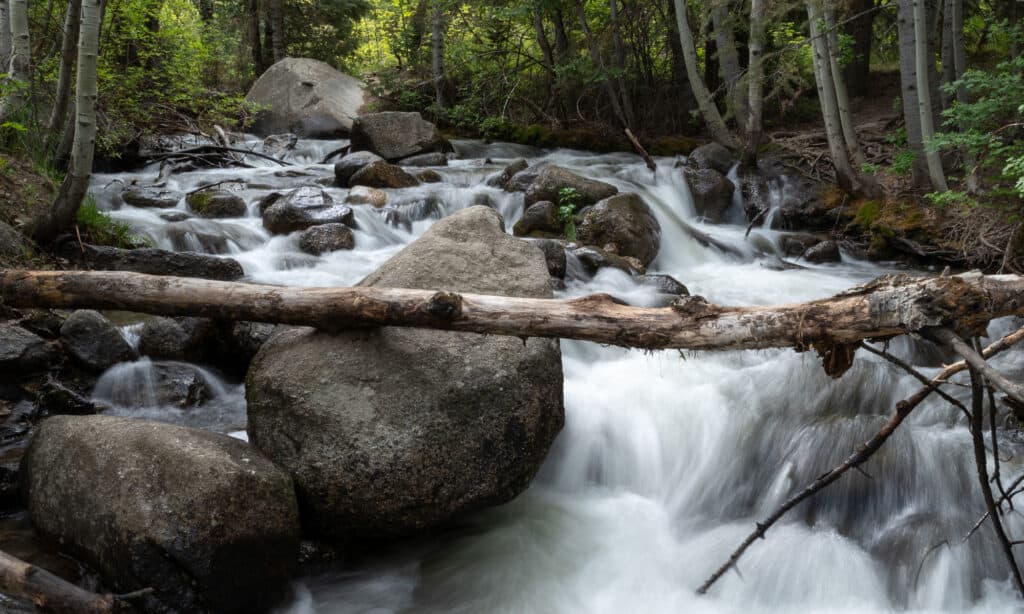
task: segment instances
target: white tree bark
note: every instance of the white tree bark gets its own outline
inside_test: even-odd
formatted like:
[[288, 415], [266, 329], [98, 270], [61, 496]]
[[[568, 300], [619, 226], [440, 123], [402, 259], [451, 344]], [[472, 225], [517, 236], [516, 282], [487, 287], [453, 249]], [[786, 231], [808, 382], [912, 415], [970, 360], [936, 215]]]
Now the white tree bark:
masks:
[[692, 31], [689, 24], [686, 0], [673, 0], [674, 4], [678, 29], [687, 73], [691, 88], [703, 118], [713, 139], [721, 144], [733, 149], [737, 149], [735, 139], [726, 126], [710, 92], [703, 79], [697, 57]]
[[32, 233], [33, 237], [42, 242], [49, 242], [60, 233], [70, 228], [87, 190], [92, 168], [96, 135], [96, 104], [98, 96], [97, 71], [100, 27], [102, 16], [103, 0], [82, 0], [77, 66], [75, 106], [75, 130], [71, 153], [70, 169], [47, 215], [35, 223]]
[[827, 38], [822, 29], [824, 22], [822, 11], [816, 0], [808, 0], [806, 4], [809, 20], [812, 45], [812, 60], [819, 99], [830, 153], [840, 187], [850, 194], [860, 191], [860, 183], [851, 165], [842, 131], [842, 127], [836, 97], [836, 91], [829, 58]]
[[935, 135], [932, 104], [929, 82], [929, 73], [934, 72], [934, 60], [928, 52], [928, 21], [925, 0], [913, 0], [913, 9], [915, 41], [915, 67], [922, 142], [925, 152], [931, 185], [934, 190], [941, 192], [948, 191], [940, 154], [929, 146]]
[[765, 0], [751, 0], [749, 25], [750, 29], [748, 44], [749, 55], [748, 68], [748, 95], [749, 113], [746, 125], [746, 149], [744, 157], [747, 164], [751, 164], [756, 160], [758, 148], [762, 137], [763, 123], [763, 52], [765, 39], [764, 22]]
[[81, 0], [69, 0], [65, 16], [58, 78], [54, 98], [54, 103], [47, 126], [47, 141], [52, 143], [59, 139], [62, 133], [70, 101], [72, 77], [76, 60], [76, 48], [81, 17]]
[[23, 107], [27, 98], [27, 90], [30, 80], [30, 36], [27, 0], [9, 0], [9, 24], [11, 39], [11, 51], [6, 71], [13, 83], [7, 84], [13, 86], [0, 106], [0, 120], [6, 118]]
[[6, 71], [8, 67], [12, 50], [12, 41], [10, 25], [10, 13], [9, 0], [0, 0], [0, 70]]
[[832, 79], [834, 84], [838, 111], [844, 139], [848, 151], [857, 167], [861, 167], [867, 162], [858, 139], [850, 110], [849, 97], [842, 68], [839, 59], [840, 48], [838, 32], [838, 25], [835, 18], [835, 9], [833, 4], [825, 2], [824, 10], [825, 24], [827, 32], [828, 55]]

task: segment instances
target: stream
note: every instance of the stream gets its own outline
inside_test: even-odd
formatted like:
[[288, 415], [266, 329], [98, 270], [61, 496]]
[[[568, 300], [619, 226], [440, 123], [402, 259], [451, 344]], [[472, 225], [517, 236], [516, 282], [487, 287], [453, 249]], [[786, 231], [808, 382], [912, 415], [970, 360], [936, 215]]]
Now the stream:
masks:
[[[635, 351], [562, 340], [567, 422], [536, 481], [518, 500], [467, 519], [442, 534], [385, 548], [337, 569], [325, 569], [297, 581], [295, 600], [281, 614], [422, 612], [489, 613], [757, 612], [1020, 611], [990, 525], [983, 526], [965, 543], [964, 539], [983, 512], [965, 419], [934, 395], [864, 468], [866, 473], [852, 472], [784, 518], [703, 598], [694, 592], [766, 514], [866, 441], [920, 383], [881, 359], [861, 351], [852, 370], [839, 380], [828, 378], [815, 355], [787, 350], [711, 353]], [[126, 207], [116, 197], [128, 182], [153, 182], [160, 169], [94, 176], [92, 192], [99, 206], [161, 248], [223, 254], [241, 262], [248, 281], [301, 286], [346, 286], [354, 284], [423, 233], [437, 218], [483, 202], [502, 212], [509, 230], [523, 211], [523, 195], [486, 186], [485, 180], [515, 158], [550, 162], [643, 196], [662, 226], [662, 248], [649, 272], [670, 274], [710, 301], [728, 305], [768, 305], [826, 297], [895, 269], [844, 257], [843, 263], [777, 271], [781, 233], [757, 228], [747, 238], [745, 225], [710, 225], [697, 220], [687, 186], [670, 158], [659, 159], [655, 175], [635, 155], [536, 150], [522, 146], [456, 141], [459, 159], [436, 169], [443, 182], [387, 192], [391, 203], [419, 214], [409, 227], [393, 227], [369, 205], [356, 206], [355, 250], [311, 256], [299, 251], [297, 235], [271, 236], [262, 227], [256, 202], [271, 191], [317, 184], [341, 202], [348, 190], [328, 186], [333, 166], [316, 163], [344, 141], [302, 141], [285, 158], [296, 166], [284, 168], [253, 157], [254, 168], [195, 171], [171, 176], [167, 188], [183, 193], [214, 181], [244, 197], [250, 208], [245, 218], [166, 220], [168, 210]], [[93, 396], [113, 413], [191, 425], [245, 437], [245, 403], [242, 383], [203, 369], [212, 398], [198, 410], [161, 407], [147, 384], [155, 364], [146, 359], [116, 366], [101, 377]], [[617, 270], [603, 269], [591, 279], [570, 261], [564, 298], [605, 291], [638, 306], [658, 303], [656, 292]], [[891, 344], [892, 351], [932, 376], [943, 359], [923, 343], [900, 338]], [[682, 219], [736, 249], [733, 255], [703, 246], [680, 228]], [[1022, 374], [1020, 354], [1011, 352], [993, 362], [1012, 375]], [[1021, 513], [1004, 517], [1010, 534], [1024, 536]], [[1002, 463], [1007, 482], [1023, 470], [1019, 457]], [[1011, 330], [1012, 320], [993, 323], [992, 336]], [[124, 333], [131, 341], [138, 325], [125, 325]], [[966, 400], [969, 391], [951, 387], [953, 395]]]

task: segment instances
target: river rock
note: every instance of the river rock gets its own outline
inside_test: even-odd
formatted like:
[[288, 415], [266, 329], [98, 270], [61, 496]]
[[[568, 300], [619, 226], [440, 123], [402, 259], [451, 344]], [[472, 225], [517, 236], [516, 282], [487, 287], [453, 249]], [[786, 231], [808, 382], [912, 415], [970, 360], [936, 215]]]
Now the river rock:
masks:
[[417, 172], [414, 176], [422, 183], [439, 183], [443, 182], [443, 177], [436, 171], [431, 169], [428, 169]]
[[369, 151], [359, 151], [348, 154], [334, 164], [335, 183], [341, 187], [349, 187], [351, 177], [357, 172], [363, 168], [374, 162], [383, 161], [383, 158]]
[[359, 170], [349, 178], [349, 185], [354, 186], [359, 185], [376, 188], [387, 188], [394, 189], [411, 187], [419, 185], [419, 181], [400, 167], [383, 161], [375, 161]]
[[590, 246], [579, 246], [570, 250], [571, 254], [578, 260], [588, 274], [592, 275], [602, 268], [614, 268], [630, 275], [640, 275], [645, 273], [645, 267], [635, 259], [628, 259], [612, 253]]
[[306, 138], [321, 138], [347, 135], [352, 128], [353, 120], [365, 103], [363, 87], [359, 80], [338, 71], [324, 62], [306, 58], [285, 58], [270, 67], [253, 85], [246, 96], [246, 100], [267, 107], [258, 114], [252, 131], [262, 136], [285, 132], [291, 132]]
[[223, 328], [215, 321], [209, 318], [191, 317], [182, 317], [174, 318], [157, 316], [147, 319], [139, 330], [139, 353], [155, 360], [185, 361], [214, 364], [214, 358], [223, 344]]
[[206, 224], [189, 220], [177, 222], [172, 222], [165, 225], [163, 229], [165, 235], [170, 242], [173, 249], [179, 252], [189, 252], [193, 251], [210, 254], [223, 254], [230, 251], [228, 237], [224, 234]]
[[559, 202], [560, 191], [565, 188], [572, 188], [579, 194], [580, 206], [592, 205], [618, 193], [618, 189], [609, 184], [595, 180], [587, 179], [561, 167], [551, 165], [542, 170], [526, 191], [525, 201], [526, 207], [541, 201]]
[[246, 443], [223, 435], [167, 424], [107, 416], [60, 416], [45, 420], [35, 433], [22, 464], [28, 507], [33, 523], [43, 537], [59, 544], [65, 551], [93, 566], [112, 590], [123, 593], [151, 587], [155, 592], [140, 605], [143, 611], [248, 613], [268, 611], [285, 595], [298, 553], [299, 535], [298, 509], [290, 477]]
[[682, 173], [690, 189], [696, 213], [707, 221], [717, 223], [726, 221], [736, 187], [726, 176], [714, 169], [696, 169], [689, 167], [683, 167]]
[[388, 199], [387, 193], [379, 189], [365, 186], [354, 186], [349, 192], [345, 199], [344, 203], [354, 205], [367, 204], [377, 208], [381, 208], [387, 205]]
[[566, 272], [567, 262], [567, 258], [564, 245], [561, 241], [550, 239], [539, 239], [531, 242], [536, 246], [544, 253], [545, 259], [549, 274], [553, 277], [559, 279], [564, 279]]
[[635, 277], [635, 280], [641, 285], [657, 289], [662, 294], [678, 296], [689, 296], [690, 294], [687, 287], [672, 276], [663, 274], [646, 274]]
[[398, 164], [402, 166], [415, 167], [436, 167], [448, 165], [448, 158], [444, 153], [438, 152], [431, 152], [429, 153], [419, 154], [401, 159]]
[[83, 395], [49, 376], [37, 392], [37, 402], [40, 409], [47, 415], [90, 415], [98, 413], [99, 409], [94, 403]]
[[0, 323], [0, 373], [28, 373], [45, 371], [59, 360], [59, 352], [42, 338], [31, 332], [13, 324]]
[[284, 134], [275, 134], [266, 137], [263, 142], [261, 148], [263, 154], [276, 158], [281, 159], [290, 151], [294, 150], [299, 140], [299, 135], [292, 133], [286, 133]]
[[[651, 263], [657, 255], [660, 248], [661, 229], [659, 223], [648, 207], [638, 195], [630, 193], [610, 197], [601, 201], [586, 213], [577, 230], [577, 236], [582, 243], [600, 248], [606, 251], [614, 251], [619, 256], [636, 258], [645, 267]], [[607, 246], [615, 246], [612, 250]]]
[[159, 213], [158, 216], [165, 221], [173, 223], [176, 222], [182, 222], [193, 218], [193, 215], [185, 211], [173, 210], [175, 211], [170, 211]]
[[[153, 388], [157, 404], [162, 407], [174, 407], [182, 410], [196, 408], [204, 403], [212, 397], [212, 392], [206, 379], [198, 369], [190, 364], [177, 362], [153, 363]], [[141, 395], [132, 395], [137, 403]]]
[[[329, 539], [407, 534], [442, 524], [456, 516], [510, 500], [529, 485], [563, 423], [561, 359], [557, 341], [537, 338], [526, 339], [390, 327], [346, 329], [334, 335], [298, 327], [279, 332], [259, 351], [246, 380], [250, 440], [295, 477], [306, 526], [313, 534]], [[472, 207], [441, 220], [361, 283], [371, 286], [434, 289], [527, 297], [551, 297], [543, 254], [535, 246], [505, 234], [501, 215], [486, 207]]]
[[511, 192], [526, 192], [544, 169], [551, 165], [544, 163], [540, 163], [533, 166], [528, 167], [514, 174], [508, 181], [503, 190]]
[[238, 279], [244, 276], [244, 271], [239, 263], [233, 259], [189, 252], [173, 252], [165, 250], [149, 248], [141, 248], [128, 250], [110, 247], [88, 245], [80, 246], [77, 241], [71, 240], [61, 244], [58, 249], [61, 256], [76, 263], [81, 267], [96, 270], [132, 271], [146, 274], [191, 277], [228, 281]]
[[176, 207], [182, 196], [181, 193], [161, 188], [151, 187], [136, 187], [125, 190], [121, 195], [121, 200], [125, 203], [132, 206], [143, 208], [171, 208]]
[[528, 206], [519, 221], [516, 222], [513, 228], [513, 235], [523, 237], [548, 238], [560, 238], [563, 234], [564, 224], [558, 220], [557, 213], [558, 207], [551, 201], [541, 201]]
[[451, 145], [443, 138], [435, 125], [425, 120], [416, 112], [382, 112], [360, 115], [353, 123], [350, 137], [353, 151], [368, 150], [390, 161], [396, 161], [423, 153], [451, 151]]
[[406, 213], [393, 206], [389, 206], [375, 210], [383, 218], [385, 223], [394, 228], [398, 228], [408, 232], [412, 232], [412, 221]]
[[354, 248], [355, 242], [352, 230], [343, 224], [325, 224], [306, 229], [299, 237], [299, 246], [301, 250], [309, 254], [318, 256], [325, 253], [340, 250], [350, 250]]
[[272, 234], [286, 234], [307, 229], [321, 224], [340, 223], [350, 225], [354, 224], [354, 214], [350, 206], [334, 203], [330, 195], [318, 188], [305, 187], [294, 190], [278, 199], [263, 212], [263, 225]]
[[60, 330], [62, 343], [72, 357], [78, 362], [92, 371], [101, 372], [118, 363], [136, 359], [138, 355], [136, 351], [127, 341], [117, 328], [106, 318], [95, 310], [77, 310], [65, 321]]
[[202, 218], [219, 218], [242, 217], [247, 213], [247, 206], [244, 198], [225, 190], [205, 190], [189, 194], [186, 198], [186, 202], [191, 210]]
[[728, 174], [738, 161], [732, 152], [725, 147], [717, 143], [710, 143], [696, 148], [691, 152], [687, 158], [687, 164], [697, 169], [712, 169], [724, 175]]
[[808, 234], [787, 234], [782, 236], [779, 240], [782, 251], [786, 256], [793, 257], [798, 257], [802, 255], [811, 247], [821, 242], [820, 238], [814, 235]]
[[526, 170], [529, 166], [525, 159], [521, 158], [515, 160], [504, 168], [501, 172], [488, 178], [486, 182], [488, 186], [499, 188], [504, 190], [508, 190], [510, 182], [514, 176]]
[[841, 255], [839, 247], [835, 241], [827, 240], [819, 243], [809, 248], [803, 253], [802, 257], [809, 262], [818, 264], [825, 263], [833, 263], [841, 261]]

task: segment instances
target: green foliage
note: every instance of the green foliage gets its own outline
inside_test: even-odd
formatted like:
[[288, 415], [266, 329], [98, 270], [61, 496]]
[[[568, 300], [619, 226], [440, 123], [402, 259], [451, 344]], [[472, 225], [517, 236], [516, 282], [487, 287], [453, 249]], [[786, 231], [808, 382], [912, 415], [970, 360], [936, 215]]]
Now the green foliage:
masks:
[[965, 205], [969, 207], [976, 207], [980, 203], [965, 192], [950, 190], [945, 192], [930, 193], [925, 195], [926, 199], [933, 205], [942, 208], [948, 207], [952, 205]]
[[100, 245], [106, 245], [126, 249], [151, 246], [151, 242], [145, 238], [134, 234], [130, 226], [124, 223], [113, 220], [109, 215], [99, 210], [91, 195], [87, 195], [77, 212], [76, 219], [78, 225], [82, 232], [88, 236], [90, 242]]
[[571, 241], [575, 241], [577, 236], [574, 216], [580, 204], [582, 204], [582, 195], [574, 188], [570, 187], [566, 187], [559, 190], [558, 205], [556, 216], [559, 222], [564, 223], [563, 231], [567, 239]]
[[913, 150], [905, 149], [896, 152], [893, 157], [891, 168], [892, 172], [899, 176], [909, 176], [912, 172], [913, 166], [916, 159], [916, 155]]

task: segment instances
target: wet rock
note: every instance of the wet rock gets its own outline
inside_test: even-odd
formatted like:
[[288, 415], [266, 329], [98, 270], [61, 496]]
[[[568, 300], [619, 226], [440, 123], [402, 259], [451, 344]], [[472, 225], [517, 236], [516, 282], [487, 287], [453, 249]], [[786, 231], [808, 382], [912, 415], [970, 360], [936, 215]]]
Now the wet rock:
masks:
[[139, 355], [114, 325], [98, 312], [91, 310], [78, 310], [71, 314], [61, 327], [61, 340], [68, 353], [79, 363], [86, 368], [95, 372], [101, 372], [118, 363], [136, 359]]
[[261, 216], [265, 213], [268, 208], [280, 200], [285, 195], [280, 192], [271, 192], [261, 197], [257, 204], [257, 210]]
[[689, 296], [690, 294], [687, 287], [672, 276], [663, 274], [646, 274], [635, 277], [638, 283], [644, 286], [655, 288], [662, 294], [681, 296]]
[[354, 214], [350, 206], [334, 203], [332, 198], [325, 191], [315, 188], [306, 187], [297, 189], [278, 199], [263, 212], [263, 225], [272, 234], [286, 234], [307, 229], [321, 224], [338, 223], [350, 225], [354, 224]]
[[525, 202], [526, 206], [542, 201], [559, 202], [561, 189], [572, 188], [579, 194], [581, 206], [591, 205], [619, 193], [616, 187], [606, 183], [584, 178], [561, 167], [552, 165], [544, 168], [526, 191]]
[[224, 234], [211, 230], [208, 226], [189, 221], [170, 223], [164, 226], [164, 233], [175, 251], [182, 252], [194, 252], [210, 254], [223, 254], [229, 251], [228, 239]]
[[159, 217], [165, 221], [170, 222], [180, 222], [188, 220], [193, 217], [190, 213], [183, 211], [170, 211], [168, 212], [160, 213]]
[[513, 235], [523, 237], [550, 238], [558, 238], [563, 236], [564, 224], [558, 220], [557, 213], [558, 207], [551, 201], [542, 201], [533, 204], [526, 208], [521, 218], [513, 227]]
[[232, 259], [203, 254], [187, 252], [173, 252], [159, 249], [143, 248], [128, 250], [103, 246], [86, 245], [83, 253], [77, 241], [67, 241], [59, 247], [60, 255], [84, 268], [96, 270], [108, 270], [131, 271], [150, 274], [201, 278], [227, 281], [239, 279], [245, 275], [240, 263]]
[[93, 402], [77, 391], [50, 377], [41, 387], [37, 396], [37, 402], [40, 408], [48, 415], [90, 415], [98, 413], [98, 408]]
[[683, 167], [682, 172], [693, 198], [696, 213], [707, 221], [715, 223], [720, 223], [727, 220], [728, 212], [731, 207], [736, 185], [721, 173], [713, 169], [695, 169], [688, 167]]
[[202, 218], [219, 218], [242, 217], [247, 213], [247, 207], [244, 198], [225, 190], [204, 190], [189, 194], [186, 198], [186, 202], [191, 210]]
[[167, 424], [106, 416], [59, 416], [45, 420], [36, 432], [21, 466], [29, 511], [38, 533], [97, 569], [110, 589], [123, 593], [151, 587], [156, 591], [140, 605], [144, 611], [173, 611], [243, 613], [268, 611], [285, 596], [298, 553], [299, 535], [298, 510], [290, 476], [245, 443], [223, 435]]
[[497, 209], [497, 205], [491, 195], [484, 193], [476, 193], [473, 197], [472, 204], [475, 206], [485, 206], [493, 209]]
[[818, 264], [825, 263], [833, 263], [841, 261], [841, 255], [839, 247], [835, 241], [827, 240], [819, 243], [809, 248], [803, 253], [802, 257], [809, 262]]
[[142, 208], [171, 208], [176, 207], [182, 196], [181, 193], [161, 188], [151, 187], [136, 187], [125, 190], [120, 196], [123, 202], [129, 205]]
[[820, 238], [816, 236], [807, 234], [787, 234], [780, 237], [780, 246], [784, 254], [789, 257], [798, 257], [802, 255], [811, 247], [821, 242]]
[[198, 407], [211, 398], [212, 394], [206, 379], [194, 366], [184, 363], [159, 363], [153, 365], [153, 384], [157, 405], [164, 407], [175, 407], [179, 409], [189, 409]]
[[527, 168], [515, 174], [511, 177], [503, 188], [505, 191], [514, 192], [526, 192], [538, 177], [542, 171], [550, 165], [542, 163]]
[[252, 132], [264, 136], [285, 132], [291, 132], [306, 138], [318, 138], [344, 136], [352, 129], [353, 120], [365, 103], [363, 85], [358, 79], [340, 72], [322, 61], [305, 58], [286, 58], [273, 65], [260, 76], [246, 95], [246, 100], [265, 107], [257, 116]]
[[[489, 178], [486, 182], [488, 186], [499, 188], [505, 190], [509, 190], [509, 185], [513, 177], [526, 170], [529, 166], [525, 159], [519, 158], [508, 165], [499, 173]], [[522, 191], [526, 191], [524, 186]]]
[[291, 133], [277, 134], [268, 136], [264, 139], [261, 149], [261, 153], [275, 158], [282, 159], [285, 155], [296, 147], [299, 139], [298, 135]]
[[357, 151], [347, 155], [334, 164], [335, 183], [341, 187], [349, 187], [351, 177], [357, 172], [363, 168], [374, 162], [381, 161], [385, 161], [380, 156], [368, 151]]
[[401, 229], [407, 232], [412, 232], [412, 221], [406, 213], [392, 206], [377, 210], [387, 224], [392, 227]]
[[451, 151], [451, 145], [443, 138], [435, 125], [425, 120], [417, 112], [382, 112], [362, 115], [356, 118], [353, 123], [350, 137], [353, 151], [370, 151], [390, 161], [396, 161], [422, 153]]
[[436, 167], [448, 165], [448, 158], [444, 153], [438, 152], [432, 152], [412, 156], [404, 158], [398, 162], [399, 165], [413, 167]]
[[443, 177], [436, 171], [427, 169], [416, 173], [415, 176], [421, 183], [439, 183], [443, 182]]
[[376, 161], [358, 170], [349, 180], [349, 185], [355, 186], [359, 185], [376, 188], [389, 188], [394, 189], [411, 187], [419, 185], [419, 181], [400, 167], [383, 161]]
[[355, 186], [349, 192], [345, 199], [345, 203], [354, 205], [367, 204], [376, 208], [380, 208], [386, 206], [388, 201], [388, 197], [386, 193], [378, 189], [365, 186]]
[[657, 255], [660, 247], [661, 228], [651, 211], [638, 195], [629, 193], [614, 196], [601, 201], [585, 214], [584, 218], [577, 228], [577, 236], [582, 243], [610, 251], [607, 246], [613, 245], [618, 256], [636, 258], [645, 267], [651, 263]]
[[687, 158], [687, 164], [697, 169], [712, 169], [726, 176], [734, 166], [739, 162], [730, 150], [717, 143], [710, 143], [694, 149]]
[[563, 279], [566, 273], [567, 259], [564, 244], [560, 241], [549, 239], [540, 239], [531, 242], [536, 246], [544, 253], [546, 263], [549, 274], [553, 277], [559, 279]]
[[220, 344], [218, 324], [209, 318], [187, 317], [172, 318], [168, 317], [153, 317], [146, 320], [139, 331], [139, 353], [155, 360], [166, 360], [211, 363], [213, 354]]
[[632, 261], [612, 253], [589, 246], [583, 246], [571, 249], [571, 254], [577, 258], [587, 273], [592, 275], [602, 268], [614, 268], [630, 275], [636, 275], [645, 273], [645, 268], [638, 262]]
[[45, 371], [59, 361], [59, 352], [43, 338], [17, 325], [0, 323], [0, 373], [12, 374], [17, 373], [29, 373]]
[[60, 334], [60, 328], [67, 317], [67, 313], [59, 313], [49, 309], [30, 309], [21, 311], [22, 315], [18, 320], [18, 325], [25, 329], [38, 335], [46, 339], [57, 339]]
[[324, 224], [303, 231], [299, 238], [299, 246], [302, 251], [312, 255], [317, 255], [339, 250], [350, 250], [354, 248], [355, 242], [352, 230], [343, 224]]
[[245, 374], [252, 360], [262, 346], [270, 337], [276, 328], [274, 324], [255, 322], [240, 321], [233, 323], [230, 332], [230, 352], [231, 362], [222, 364], [222, 368], [231, 373], [238, 373]]
[[[290, 329], [278, 333], [260, 350], [247, 377], [250, 441], [295, 476], [308, 530], [326, 539], [406, 534], [441, 524], [460, 514], [510, 500], [530, 483], [563, 423], [561, 361], [557, 342], [533, 338], [525, 340], [428, 330], [381, 327], [327, 334], [309, 329]], [[432, 289], [550, 298], [549, 275], [540, 250], [504, 233], [502, 218], [490, 208], [472, 207], [437, 222], [421, 237], [364, 280], [364, 285]]]
[[445, 211], [443, 204], [439, 198], [433, 194], [420, 197], [412, 198], [396, 203], [396, 207], [402, 212], [405, 217], [414, 222], [429, 219], [440, 219], [444, 217]]

